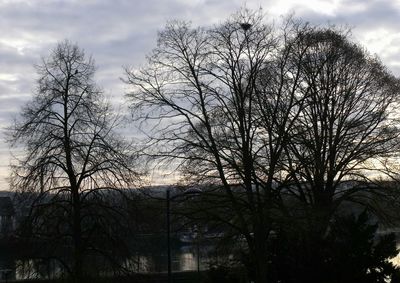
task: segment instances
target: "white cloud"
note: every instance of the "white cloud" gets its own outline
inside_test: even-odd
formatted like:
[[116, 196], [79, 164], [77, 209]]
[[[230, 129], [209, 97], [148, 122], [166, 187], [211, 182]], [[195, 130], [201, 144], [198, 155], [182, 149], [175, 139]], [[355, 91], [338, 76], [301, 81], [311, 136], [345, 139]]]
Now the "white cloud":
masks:
[[393, 43], [400, 40], [400, 31], [398, 32], [391, 31], [387, 29], [381, 27], [381, 28], [369, 30], [360, 35], [360, 41], [366, 46], [368, 46], [369, 51], [376, 54], [385, 59], [390, 58], [395, 55], [399, 53], [400, 49], [399, 45]]
[[304, 11], [312, 11], [321, 14], [325, 15], [332, 16], [336, 14], [339, 7], [341, 1], [337, 0], [311, 0], [305, 1], [289, 0], [284, 1], [280, 1], [270, 6], [272, 7], [265, 7], [274, 14], [279, 15], [288, 13], [288, 11], [292, 12], [296, 12], [296, 13]]
[[19, 77], [15, 74], [7, 73], [0, 73], [0, 81], [10, 81], [12, 82], [17, 80], [18, 78]]

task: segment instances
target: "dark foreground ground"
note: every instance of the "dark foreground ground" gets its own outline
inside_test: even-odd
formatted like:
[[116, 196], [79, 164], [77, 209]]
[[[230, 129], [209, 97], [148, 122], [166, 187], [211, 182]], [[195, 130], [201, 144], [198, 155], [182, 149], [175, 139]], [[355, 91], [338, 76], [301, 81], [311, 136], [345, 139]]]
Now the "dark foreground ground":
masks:
[[[174, 272], [172, 275], [172, 282], [177, 283], [242, 283], [248, 282], [241, 272], [230, 271], [218, 269], [218, 270], [201, 271], [199, 274], [197, 271], [179, 272]], [[151, 274], [138, 274], [127, 276], [122, 276], [102, 278], [87, 278], [81, 283], [168, 283], [168, 278], [167, 273], [155, 273]], [[10, 280], [6, 281], [12, 283], [16, 282], [21, 283], [70, 283], [71, 281], [64, 279], [53, 280], [21, 280], [23, 281]], [[6, 282], [4, 279], [2, 282]]]

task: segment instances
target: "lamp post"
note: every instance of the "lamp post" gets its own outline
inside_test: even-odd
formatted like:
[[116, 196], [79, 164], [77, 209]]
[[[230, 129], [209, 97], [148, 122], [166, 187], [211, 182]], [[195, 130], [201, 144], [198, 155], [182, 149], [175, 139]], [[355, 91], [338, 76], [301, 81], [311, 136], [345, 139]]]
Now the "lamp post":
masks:
[[167, 252], [168, 270], [168, 283], [172, 283], [171, 264], [171, 252], [170, 233], [170, 191], [171, 190], [167, 189], [166, 196], [167, 215]]
[[172, 269], [171, 262], [172, 264], [171, 253], [171, 229], [170, 208], [170, 201], [182, 196], [189, 195], [199, 194], [203, 192], [200, 189], [196, 188], [189, 188], [183, 192], [172, 197], [170, 195], [170, 189], [167, 189], [166, 194], [166, 199], [167, 221], [167, 259], [168, 269], [167, 267], [168, 273], [168, 283], [172, 283]]
[[200, 278], [200, 234], [199, 229], [196, 225], [196, 245], [197, 261], [197, 268], [198, 278]]

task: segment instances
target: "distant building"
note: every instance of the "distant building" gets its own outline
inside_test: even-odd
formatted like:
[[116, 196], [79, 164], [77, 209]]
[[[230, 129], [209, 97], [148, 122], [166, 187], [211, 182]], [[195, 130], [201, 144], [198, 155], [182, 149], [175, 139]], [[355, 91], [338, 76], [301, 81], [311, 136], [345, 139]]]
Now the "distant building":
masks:
[[15, 211], [14, 206], [10, 197], [0, 197], [0, 237], [4, 237], [8, 236], [14, 231], [15, 225]]

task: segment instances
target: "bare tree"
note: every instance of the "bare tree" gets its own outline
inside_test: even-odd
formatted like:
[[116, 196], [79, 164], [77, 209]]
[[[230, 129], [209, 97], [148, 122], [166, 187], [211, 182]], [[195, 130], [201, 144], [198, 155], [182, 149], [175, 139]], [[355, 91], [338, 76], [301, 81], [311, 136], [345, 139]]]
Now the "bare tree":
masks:
[[[242, 10], [223, 24], [210, 28], [191, 28], [187, 23], [171, 22], [159, 35], [157, 46], [148, 58], [148, 64], [140, 70], [126, 70], [126, 81], [133, 89], [128, 93], [135, 118], [141, 122], [149, 136], [148, 146], [144, 150], [145, 154], [171, 166], [172, 159], [190, 182], [201, 182], [221, 186], [226, 193], [219, 195], [215, 211], [207, 210], [208, 215], [230, 227], [246, 239], [257, 282], [265, 282], [267, 275], [268, 238], [275, 225], [276, 215], [287, 216], [289, 221], [305, 207], [307, 223], [304, 228], [323, 236], [333, 214], [341, 202], [350, 198], [353, 193], [365, 188], [360, 181], [368, 181], [367, 162], [394, 152], [394, 141], [398, 135], [394, 112], [398, 94], [398, 82], [377, 59], [349, 39], [349, 34], [334, 28], [316, 27], [289, 19], [280, 30], [264, 23], [262, 14]], [[297, 207], [292, 210], [293, 202]]]
[[[324, 235], [333, 214], [343, 200], [349, 200], [354, 193], [365, 189], [373, 168], [370, 164], [382, 157], [392, 156], [397, 150], [396, 141], [399, 134], [397, 126], [398, 121], [394, 111], [398, 101], [399, 91], [399, 80], [389, 73], [377, 58], [368, 54], [364, 48], [350, 41], [348, 32], [333, 28], [311, 28], [298, 34], [296, 41], [299, 46], [306, 46], [301, 54], [302, 58], [300, 82], [302, 86], [301, 91], [305, 100], [304, 105], [291, 131], [291, 138], [286, 150], [287, 166], [287, 173], [295, 185], [289, 191], [309, 209], [307, 218], [310, 222], [306, 229]], [[291, 56], [296, 60], [301, 53], [295, 51]]]
[[31, 211], [32, 233], [48, 243], [61, 243], [72, 248], [72, 267], [65, 261], [65, 268], [69, 269], [77, 282], [82, 278], [85, 254], [92, 251], [103, 252], [100, 246], [95, 246], [94, 237], [105, 237], [112, 228], [109, 223], [115, 223], [119, 218], [116, 203], [109, 199], [114, 195], [110, 191], [130, 187], [139, 177], [132, 169], [134, 158], [129, 155], [129, 146], [113, 130], [118, 119], [112, 117], [112, 111], [103, 98], [102, 93], [93, 80], [95, 69], [93, 59], [85, 57], [83, 50], [67, 41], [58, 44], [49, 57], [44, 59], [36, 68], [39, 75], [38, 86], [32, 101], [23, 108], [21, 116], [12, 129], [11, 142], [15, 145], [22, 144], [25, 153], [13, 168], [12, 186], [24, 196], [33, 197]]
[[159, 34], [158, 45], [149, 56], [148, 65], [139, 70], [126, 70], [126, 82], [134, 89], [128, 94], [136, 119], [143, 122], [144, 127], [151, 127], [149, 146], [143, 150], [151, 157], [171, 164], [172, 159], [191, 182], [201, 182], [221, 186], [225, 193], [219, 196], [220, 207], [229, 211], [234, 215], [229, 219], [217, 212], [211, 216], [228, 225], [246, 240], [252, 264], [254, 268], [256, 282], [265, 282], [267, 275], [267, 240], [273, 225], [271, 212], [274, 208], [276, 196], [275, 182], [281, 174], [281, 156], [289, 137], [289, 130], [302, 108], [303, 98], [298, 90], [301, 65], [290, 60], [291, 49], [298, 47], [291, 43], [296, 30], [302, 27], [298, 24], [289, 24], [279, 31], [275, 31], [271, 25], [265, 24], [261, 13], [243, 10], [221, 25], [210, 28], [192, 28], [186, 23], [172, 22]]

